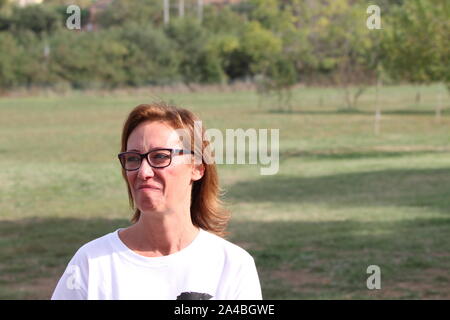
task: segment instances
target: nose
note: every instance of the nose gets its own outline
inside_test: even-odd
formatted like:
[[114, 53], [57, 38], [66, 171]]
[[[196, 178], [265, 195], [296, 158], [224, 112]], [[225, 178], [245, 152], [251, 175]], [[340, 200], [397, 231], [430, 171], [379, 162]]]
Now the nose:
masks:
[[151, 167], [149, 163], [147, 158], [144, 158], [139, 169], [138, 170], [138, 177], [143, 180], [145, 180], [149, 178], [154, 176], [154, 168]]

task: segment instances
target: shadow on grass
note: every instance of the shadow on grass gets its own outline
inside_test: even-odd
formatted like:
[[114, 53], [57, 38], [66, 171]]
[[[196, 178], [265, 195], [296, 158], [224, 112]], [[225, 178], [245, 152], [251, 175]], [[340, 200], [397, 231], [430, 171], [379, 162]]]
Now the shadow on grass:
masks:
[[[366, 270], [369, 265], [376, 264], [382, 268], [384, 291], [377, 296], [410, 298], [421, 297], [430, 297], [430, 293], [424, 287], [434, 292], [431, 297], [443, 297], [450, 281], [450, 277], [442, 273], [436, 281], [436, 270], [448, 270], [450, 266], [449, 257], [450, 245], [447, 240], [450, 229], [450, 219], [446, 218], [425, 219], [390, 222], [325, 221], [321, 222], [277, 221], [268, 222], [235, 220], [230, 223], [230, 235], [228, 239], [249, 251], [256, 260], [265, 299], [330, 298], [377, 298], [366, 289]], [[67, 264], [77, 249], [85, 243], [127, 225], [127, 220], [48, 218], [38, 218], [4, 222], [0, 224], [1, 243], [0, 252], [0, 299], [48, 299]], [[414, 279], [419, 286], [403, 289], [398, 284]], [[445, 288], [440, 288], [439, 283], [445, 283]], [[427, 275], [428, 270], [435, 271]]]
[[[292, 114], [315, 115], [366, 115], [375, 116], [375, 110], [366, 110], [351, 108], [340, 108], [336, 109], [320, 110], [320, 106], [317, 110], [303, 109], [299, 108], [292, 110], [282, 110], [272, 109], [264, 112], [264, 113], [275, 114]], [[429, 110], [415, 110], [411, 106], [411, 110], [407, 109], [387, 110], [381, 110], [381, 115], [406, 115], [429, 116], [435, 116], [436, 112], [433, 107], [430, 107]], [[441, 116], [450, 115], [450, 110], [447, 108], [441, 110]]]
[[429, 149], [407, 150], [394, 150], [390, 151], [384, 150], [363, 150], [359, 149], [355, 150], [349, 149], [323, 150], [315, 150], [306, 151], [296, 150], [280, 151], [280, 160], [283, 161], [290, 158], [299, 158], [319, 160], [340, 160], [351, 159], [374, 158], [391, 158], [409, 156], [418, 156], [427, 154], [450, 153], [450, 149], [442, 148], [435, 148], [437, 149], [427, 148]]
[[450, 213], [450, 168], [438, 169], [397, 169], [363, 172], [339, 174], [315, 177], [293, 177], [280, 175], [268, 176], [262, 176], [255, 180], [239, 182], [229, 187], [227, 193], [228, 200], [235, 202], [243, 201], [248, 202], [302, 203], [321, 204], [336, 208], [343, 207], [368, 206], [401, 206], [422, 208], [426, 207], [446, 213]]
[[[265, 298], [284, 299], [356, 298], [361, 299], [384, 298], [449, 298], [448, 287], [450, 283], [450, 244], [446, 239], [450, 229], [450, 218], [426, 218], [392, 222], [382, 221], [378, 222], [336, 221], [313, 222], [309, 221], [233, 222], [231, 226], [233, 240], [247, 248], [254, 258], [262, 277], [262, 285]], [[367, 275], [366, 270], [369, 265], [379, 265], [382, 271], [382, 290], [378, 292], [369, 291], [366, 286]]]
[[0, 289], [0, 299], [49, 299], [58, 281], [70, 259], [81, 246], [91, 240], [128, 225], [128, 220], [58, 218], [37, 218], [30, 219], [21, 219], [13, 221], [0, 221]]

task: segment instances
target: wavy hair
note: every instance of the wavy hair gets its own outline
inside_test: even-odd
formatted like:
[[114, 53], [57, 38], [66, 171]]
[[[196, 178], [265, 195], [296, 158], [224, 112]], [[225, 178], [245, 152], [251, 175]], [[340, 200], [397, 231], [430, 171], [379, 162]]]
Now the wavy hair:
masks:
[[[194, 135], [199, 133], [194, 132], [195, 128], [195, 121], [201, 121], [198, 117], [188, 110], [169, 105], [163, 102], [156, 102], [149, 104], [141, 104], [135, 107], [129, 114], [124, 124], [121, 139], [121, 148], [120, 153], [126, 151], [128, 138], [134, 129], [143, 122], [152, 121], [160, 121], [169, 125], [174, 129], [185, 129], [189, 132], [191, 143], [190, 148], [197, 154], [202, 155], [201, 159], [205, 169], [201, 179], [194, 181], [191, 192], [191, 202], [190, 209], [192, 222], [195, 226], [214, 233], [222, 237], [226, 235], [226, 228], [231, 214], [223, 207], [223, 203], [220, 199], [221, 190], [219, 186], [219, 180], [216, 165], [211, 159], [209, 153], [205, 152], [209, 145], [209, 141], [205, 138], [205, 130], [203, 125], [202, 128], [200, 143], [194, 143]], [[130, 222], [135, 223], [139, 220], [141, 212], [135, 205], [130, 186], [127, 179], [126, 171], [122, 167], [122, 175], [127, 185], [130, 207], [135, 212]]]

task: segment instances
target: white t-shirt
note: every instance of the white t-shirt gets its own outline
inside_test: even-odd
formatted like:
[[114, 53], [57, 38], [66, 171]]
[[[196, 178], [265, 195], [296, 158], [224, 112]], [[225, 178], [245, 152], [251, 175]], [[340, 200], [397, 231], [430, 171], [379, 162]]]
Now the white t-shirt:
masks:
[[69, 300], [78, 299], [217, 299], [262, 299], [261, 289], [257, 272], [253, 258], [243, 249], [220, 237], [201, 229], [195, 239], [185, 248], [173, 254], [159, 257], [144, 257], [129, 249], [120, 239], [118, 235], [119, 229], [84, 245], [79, 249], [69, 263], [52, 296], [52, 300], [61, 299]]

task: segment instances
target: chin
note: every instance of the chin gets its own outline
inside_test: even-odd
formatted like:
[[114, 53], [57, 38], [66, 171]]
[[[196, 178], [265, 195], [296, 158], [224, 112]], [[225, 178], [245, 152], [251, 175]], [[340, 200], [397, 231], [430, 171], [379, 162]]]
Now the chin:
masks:
[[160, 197], [156, 197], [152, 195], [150, 196], [147, 195], [143, 196], [141, 195], [136, 198], [137, 207], [142, 211], [152, 211], [157, 210], [163, 207], [163, 202], [161, 198]]
[[166, 211], [164, 206], [156, 204], [150, 204], [146, 203], [145, 205], [139, 207], [140, 210], [142, 214], [149, 213], [163, 213]]

